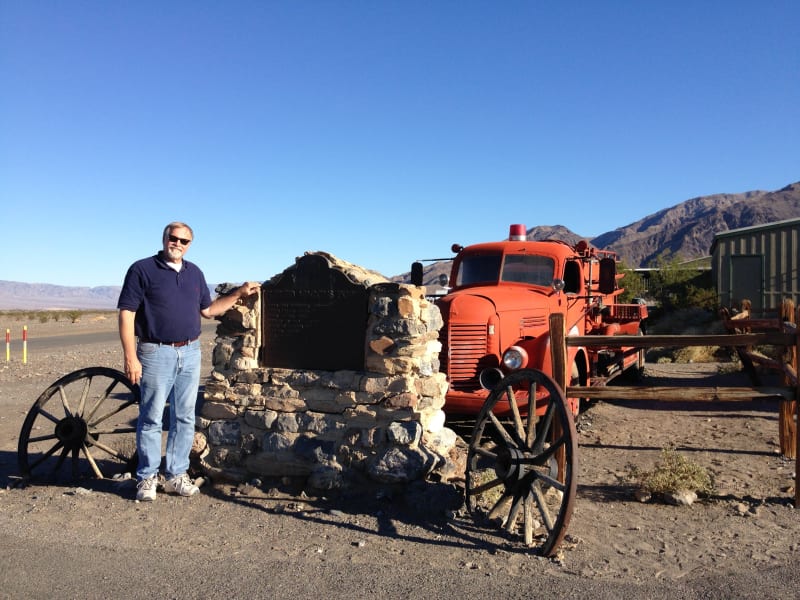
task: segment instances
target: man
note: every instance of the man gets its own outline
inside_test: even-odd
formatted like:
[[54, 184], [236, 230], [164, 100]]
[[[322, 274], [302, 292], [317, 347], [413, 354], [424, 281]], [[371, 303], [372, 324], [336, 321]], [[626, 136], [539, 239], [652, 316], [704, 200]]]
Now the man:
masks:
[[194, 496], [199, 490], [187, 473], [194, 435], [195, 405], [199, 386], [201, 361], [199, 336], [201, 332], [200, 317], [209, 318], [225, 313], [240, 299], [258, 291], [259, 283], [247, 282], [230, 294], [212, 301], [202, 270], [183, 258], [193, 240], [193, 230], [185, 223], [173, 222], [165, 227], [162, 240], [163, 248], [157, 255], [137, 261], [128, 269], [118, 303], [119, 315], [119, 333], [123, 349], [125, 373], [132, 383], [140, 385], [141, 399], [136, 438], [138, 456], [136, 500], [153, 501], [156, 496], [158, 470], [161, 462], [161, 436], [163, 413], [167, 399], [170, 405], [165, 467], [166, 480], [165, 491], [183, 496]]

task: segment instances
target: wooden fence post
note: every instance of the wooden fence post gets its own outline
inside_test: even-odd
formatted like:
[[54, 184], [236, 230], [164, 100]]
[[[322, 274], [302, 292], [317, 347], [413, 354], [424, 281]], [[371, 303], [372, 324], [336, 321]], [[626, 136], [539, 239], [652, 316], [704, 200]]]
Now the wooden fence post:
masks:
[[[797, 458], [797, 427], [794, 421], [794, 417], [797, 410], [797, 400], [793, 401], [781, 401], [779, 405], [779, 442], [781, 454], [787, 458]], [[782, 302], [780, 318], [781, 322], [796, 323], [794, 302], [790, 299], [786, 299]], [[795, 346], [787, 346], [783, 351], [782, 362], [792, 366], [797, 373], [797, 354]], [[792, 383], [784, 368], [781, 381], [782, 385], [790, 386]]]
[[[552, 373], [553, 379], [565, 395], [567, 384], [567, 373], [566, 369], [567, 355], [565, 320], [563, 313], [552, 313], [549, 318], [549, 324], [551, 359]], [[556, 451], [555, 457], [558, 469], [558, 480], [564, 483], [566, 470], [566, 453], [564, 445]], [[555, 440], [561, 436], [560, 424], [555, 423], [552, 432]]]
[[796, 390], [795, 391], [795, 407], [796, 411], [795, 432], [795, 508], [800, 510], [800, 436], [797, 435], [797, 430], [800, 425], [800, 368], [800, 335], [800, 307], [797, 307], [795, 317], [795, 323], [799, 325], [796, 329], [796, 336], [794, 352], [794, 365]]
[[567, 385], [567, 354], [565, 320], [563, 313], [552, 313], [549, 318], [549, 325], [552, 371], [553, 379], [565, 392]]

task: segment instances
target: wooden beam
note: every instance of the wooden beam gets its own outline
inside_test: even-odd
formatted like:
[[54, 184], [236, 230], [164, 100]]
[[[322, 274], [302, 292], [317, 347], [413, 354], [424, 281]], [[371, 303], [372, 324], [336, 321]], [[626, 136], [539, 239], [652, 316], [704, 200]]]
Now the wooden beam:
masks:
[[658, 347], [715, 346], [724, 346], [774, 345], [781, 346], [794, 345], [796, 335], [779, 332], [766, 332], [762, 333], [704, 335], [648, 335], [640, 336], [628, 335], [606, 336], [597, 335], [581, 336], [568, 336], [565, 341], [568, 347], [583, 346], [596, 346], [612, 348], [627, 347], [645, 348]]
[[566, 397], [573, 397], [618, 400], [647, 400], [683, 402], [691, 401], [706, 402], [743, 402], [757, 400], [779, 399], [790, 401], [794, 399], [795, 392], [789, 387], [683, 387], [659, 386], [623, 386], [589, 387], [571, 386], [566, 389]]

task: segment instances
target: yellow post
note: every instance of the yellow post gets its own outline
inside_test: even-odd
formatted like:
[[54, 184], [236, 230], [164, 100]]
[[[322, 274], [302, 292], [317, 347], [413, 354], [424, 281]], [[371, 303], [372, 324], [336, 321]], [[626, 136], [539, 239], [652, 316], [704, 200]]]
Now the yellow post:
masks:
[[27, 325], [26, 325], [24, 326], [23, 327], [23, 364], [27, 364]]

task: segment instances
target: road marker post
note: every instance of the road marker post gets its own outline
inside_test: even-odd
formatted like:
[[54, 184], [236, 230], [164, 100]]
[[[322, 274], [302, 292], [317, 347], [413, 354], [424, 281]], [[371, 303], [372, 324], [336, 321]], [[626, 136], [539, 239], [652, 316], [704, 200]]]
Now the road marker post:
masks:
[[28, 331], [27, 329], [27, 325], [23, 326], [23, 364], [27, 364], [27, 335]]
[[11, 330], [7, 328], [6, 331], [5, 339], [6, 343], [6, 363], [10, 362], [10, 342]]

